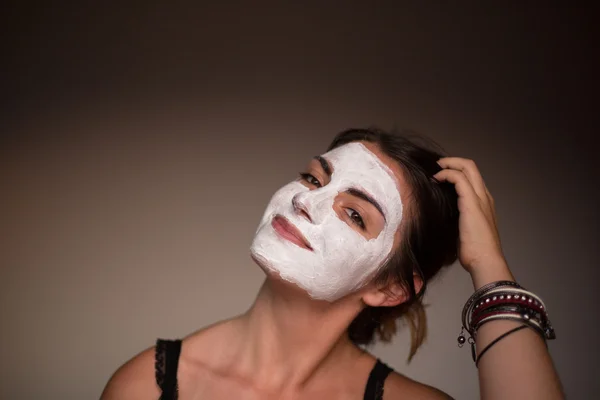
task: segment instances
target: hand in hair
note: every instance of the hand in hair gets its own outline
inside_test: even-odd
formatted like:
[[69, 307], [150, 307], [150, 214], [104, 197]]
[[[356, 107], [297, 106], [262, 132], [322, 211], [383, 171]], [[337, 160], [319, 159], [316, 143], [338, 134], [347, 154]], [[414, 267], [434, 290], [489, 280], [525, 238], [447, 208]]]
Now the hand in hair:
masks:
[[459, 248], [458, 257], [461, 264], [471, 275], [476, 286], [484, 285], [484, 281], [492, 280], [507, 279], [513, 280], [502, 252], [495, 211], [494, 200], [487, 188], [479, 170], [473, 160], [455, 157], [444, 157], [437, 162], [444, 169], [433, 176], [439, 181], [446, 181], [454, 184], [458, 196], [459, 222]]

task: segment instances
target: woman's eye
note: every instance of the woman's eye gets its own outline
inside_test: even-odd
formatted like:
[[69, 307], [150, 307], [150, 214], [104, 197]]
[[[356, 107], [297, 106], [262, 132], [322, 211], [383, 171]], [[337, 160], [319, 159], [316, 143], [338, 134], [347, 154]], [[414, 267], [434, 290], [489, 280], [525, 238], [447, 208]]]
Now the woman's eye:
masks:
[[346, 208], [345, 211], [352, 221], [354, 223], [364, 230], [365, 226], [364, 222], [362, 218], [358, 212], [350, 208]]
[[318, 179], [317, 179], [312, 175], [308, 173], [300, 173], [301, 178], [308, 183], [317, 187], [321, 187], [322, 186]]

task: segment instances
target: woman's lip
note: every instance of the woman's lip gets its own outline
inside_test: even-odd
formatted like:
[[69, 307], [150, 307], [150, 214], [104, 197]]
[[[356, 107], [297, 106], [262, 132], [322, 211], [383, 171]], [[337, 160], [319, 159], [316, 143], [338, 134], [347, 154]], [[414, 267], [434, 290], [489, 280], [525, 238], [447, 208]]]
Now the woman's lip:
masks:
[[313, 251], [312, 247], [297, 228], [290, 222], [284, 217], [280, 215], [276, 215], [273, 219], [271, 224], [277, 233], [282, 237], [303, 248]]

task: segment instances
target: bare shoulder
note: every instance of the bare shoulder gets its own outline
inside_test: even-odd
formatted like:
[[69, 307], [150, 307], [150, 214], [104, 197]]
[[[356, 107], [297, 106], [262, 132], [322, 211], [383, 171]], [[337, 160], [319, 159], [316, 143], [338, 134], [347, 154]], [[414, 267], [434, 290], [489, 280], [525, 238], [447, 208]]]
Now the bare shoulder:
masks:
[[[160, 398], [161, 391], [156, 382], [155, 373], [155, 346], [143, 351], [128, 361], [117, 370], [110, 379], [102, 393], [101, 400], [141, 399]], [[206, 355], [216, 354], [222, 356], [223, 352], [214, 351], [215, 343], [219, 343], [226, 332], [223, 328], [228, 326], [228, 321], [220, 321], [191, 334], [182, 340], [182, 348], [180, 357], [178, 361], [179, 366], [177, 377], [179, 383], [184, 384], [189, 381], [190, 376], [197, 377], [197, 365], [209, 365], [211, 360], [204, 359]], [[202, 359], [198, 359], [197, 354], [204, 355]]]
[[155, 348], [153, 347], [140, 353], [124, 364], [113, 374], [102, 393], [101, 400], [141, 399], [156, 398], [160, 397], [160, 391], [155, 381], [154, 360]]
[[428, 385], [416, 381], [396, 372], [392, 372], [385, 381], [384, 393], [383, 400], [391, 400], [403, 398], [409, 399], [438, 400], [453, 400], [451, 396], [440, 390]]

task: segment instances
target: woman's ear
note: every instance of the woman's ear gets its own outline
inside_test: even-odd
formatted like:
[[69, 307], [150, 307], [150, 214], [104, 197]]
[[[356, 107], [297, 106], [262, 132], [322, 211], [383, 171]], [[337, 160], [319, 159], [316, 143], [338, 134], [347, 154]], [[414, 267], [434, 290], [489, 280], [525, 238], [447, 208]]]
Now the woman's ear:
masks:
[[[393, 307], [408, 301], [408, 292], [404, 286], [396, 282], [383, 286], [377, 286], [370, 289], [362, 296], [363, 302], [369, 306], [376, 307]], [[417, 294], [421, 291], [423, 284], [422, 280], [418, 275], [413, 274], [414, 287]]]

